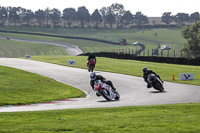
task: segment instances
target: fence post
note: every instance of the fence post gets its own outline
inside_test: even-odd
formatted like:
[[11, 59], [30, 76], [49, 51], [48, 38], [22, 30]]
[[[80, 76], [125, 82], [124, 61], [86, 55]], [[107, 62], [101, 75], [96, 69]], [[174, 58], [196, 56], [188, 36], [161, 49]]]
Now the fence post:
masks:
[[175, 54], [176, 54], [174, 49], [174, 57], [175, 59]]
[[182, 57], [182, 49], [181, 51], [181, 59]]
[[158, 50], [157, 53], [157, 58], [159, 55], [159, 49], [156, 50]]
[[169, 56], [169, 51], [168, 49], [167, 56], [168, 58]]

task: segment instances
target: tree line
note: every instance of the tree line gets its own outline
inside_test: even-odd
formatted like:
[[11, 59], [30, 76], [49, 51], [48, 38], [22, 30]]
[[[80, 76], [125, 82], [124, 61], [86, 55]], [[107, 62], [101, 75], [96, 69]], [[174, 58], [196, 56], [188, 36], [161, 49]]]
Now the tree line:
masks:
[[[129, 10], [125, 10], [123, 5], [121, 4], [115, 3], [108, 7], [102, 7], [100, 10], [96, 9], [91, 15], [88, 10], [85, 6], [80, 7], [79, 6], [77, 10], [73, 8], [65, 8], [62, 12], [58, 9], [54, 8], [53, 9], [47, 8], [44, 10], [40, 9], [34, 12], [31, 10], [20, 7], [6, 7], [0, 6], [0, 24], [1, 26], [10, 25], [19, 26], [17, 25], [24, 26], [32, 26], [32, 25], [40, 27], [52, 27], [50, 26], [56, 27], [61, 26], [70, 28], [76, 25], [81, 26], [79, 27], [84, 28], [86, 24], [93, 24], [95, 28], [100, 28], [100, 24], [103, 28], [113, 28], [113, 25], [116, 25], [117, 28], [121, 28], [121, 27], [125, 28], [129, 25], [134, 25], [140, 27], [148, 24], [148, 17], [141, 12], [139, 11], [134, 14], [132, 14]], [[191, 23], [200, 20], [200, 16], [198, 12], [193, 13], [190, 15], [186, 13], [179, 13], [175, 15], [171, 15], [171, 12], [165, 12], [162, 16], [162, 23], [163, 21], [166, 25], [170, 25], [173, 22], [182, 26], [186, 23]]]

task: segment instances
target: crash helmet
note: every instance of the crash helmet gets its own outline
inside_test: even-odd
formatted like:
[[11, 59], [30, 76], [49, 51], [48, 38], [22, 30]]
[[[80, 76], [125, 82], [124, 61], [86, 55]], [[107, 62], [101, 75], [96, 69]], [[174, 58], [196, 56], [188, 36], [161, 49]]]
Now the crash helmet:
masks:
[[96, 73], [94, 72], [93, 71], [90, 75], [91, 80], [95, 80], [96, 78]]
[[143, 69], [142, 69], [144, 73], [146, 73], [148, 69], [146, 68], [148, 67], [143, 67]]

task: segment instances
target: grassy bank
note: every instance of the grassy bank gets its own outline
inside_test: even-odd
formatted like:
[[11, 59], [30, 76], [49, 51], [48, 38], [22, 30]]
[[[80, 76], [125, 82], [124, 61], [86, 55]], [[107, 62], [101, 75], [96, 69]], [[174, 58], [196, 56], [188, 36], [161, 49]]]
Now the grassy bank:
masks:
[[[158, 28], [138, 29], [134, 29], [136, 28], [130, 29], [132, 28], [126, 29], [75, 29], [55, 28], [31, 28], [25, 27], [27, 28], [17, 27], [7, 27], [5, 28], [1, 27], [0, 29], [6, 30], [19, 31], [30, 32], [30, 31], [38, 33], [43, 33], [59, 35], [74, 36], [83, 37], [87, 37], [100, 39], [112, 41], [117, 42], [119, 37], [123, 37], [123, 38], [127, 39], [128, 43], [131, 43], [135, 41], [148, 42], [148, 40], [164, 42], [172, 43], [177, 44], [182, 44], [186, 41], [185, 40], [182, 36], [181, 31], [183, 29], [179, 28]], [[157, 31], [157, 36], [154, 36], [154, 35]]]
[[[111, 72], [116, 73], [118, 73], [130, 75], [142, 77], [142, 68], [145, 66], [159, 74], [163, 80], [173, 82], [188, 84], [196, 85], [200, 85], [200, 68], [199, 66], [181, 65], [172, 64], [160, 63], [147, 62], [131, 60], [124, 60], [107, 58], [97, 57], [97, 63], [95, 69], [95, 70]], [[71, 67], [76, 67], [80, 68], [87, 69], [86, 65], [87, 61], [87, 57], [85, 56], [35, 56], [31, 59], [36, 60], [47, 62], [63, 65], [70, 66], [68, 65], [67, 64], [67, 60], [76, 60], [77, 64], [73, 66], [72, 64]], [[192, 80], [182, 81], [179, 79], [180, 73], [194, 73], [194, 76], [195, 80]], [[172, 77], [173, 73], [175, 76], [175, 80], [176, 81], [172, 80]]]
[[[157, 48], [157, 43], [154, 42], [161, 42], [161, 46], [165, 44], [165, 43], [172, 47], [171, 51], [176, 50], [181, 50], [183, 47], [186, 40], [182, 37], [181, 33], [181, 29], [167, 29], [163, 28], [159, 29], [145, 29], [144, 31], [141, 29], [130, 29], [116, 30], [118, 29], [112, 30], [106, 29], [106, 30], [84, 29], [61, 29], [43, 28], [39, 29], [35, 28], [34, 29], [30, 28], [22, 28], [18, 29], [12, 28], [9, 30], [20, 31], [33, 32], [49, 34], [70, 36], [83, 37], [95, 38], [105, 40], [116, 42], [118, 42], [119, 37], [122, 37], [126, 39], [129, 45], [128, 45], [124, 46], [107, 44], [98, 42], [84, 40], [72, 39], [64, 39], [51, 37], [37, 36], [30, 35], [16, 34], [4, 33], [0, 33], [0, 36], [8, 37], [23, 38], [35, 40], [41, 40], [48, 41], [61, 42], [68, 43], [79, 46], [84, 52], [97, 51], [112, 51], [115, 49], [119, 50], [122, 49], [140, 49], [140, 47], [136, 46], [130, 45], [131, 44], [137, 41], [141, 42], [145, 44], [147, 49], [153, 49]], [[157, 31], [158, 35], [154, 37], [154, 35]]]
[[[87, 40], [73, 39], [66, 39], [53, 37], [49, 37], [33, 35], [16, 34], [6, 33], [0, 33], [0, 36], [7, 37], [7, 36], [13, 38], [27, 39], [34, 40], [40, 40], [44, 41], [55, 42], [68, 43], [74, 45], [79, 46], [80, 49], [84, 51], [83, 52], [100, 51], [106, 51], [108, 52], [116, 50], [127, 49], [131, 49], [135, 50], [136, 49], [140, 49], [140, 47], [139, 46], [127, 45], [123, 46], [119, 45], [116, 45], [104, 43], [92, 41]], [[158, 47], [156, 45], [148, 44], [148, 47], [150, 48], [154, 48]], [[0, 41], [1, 43], [1, 39]], [[10, 43], [12, 43], [11, 41]], [[26, 43], [25, 41], [24, 43]]]
[[4, 113], [0, 113], [0, 132], [7, 132], [12, 133], [16, 132], [25, 133], [30, 132], [39, 133], [43, 132], [48, 133], [61, 132], [65, 132], [76, 133], [74, 132], [87, 133], [89, 132], [94, 133], [128, 133], [133, 132], [139, 133], [143, 132], [154, 133], [200, 133], [200, 112], [199, 114], [200, 107], [200, 103], [194, 104], [177, 104], [171, 105], [149, 106], [121, 107], [119, 108], [108, 108], [88, 109], [68, 110], [50, 111], [28, 112]]
[[85, 95], [84, 93], [79, 90], [75, 88], [56, 81], [52, 79], [42, 76], [24, 71], [12, 68], [0, 66], [0, 106], [5, 105], [17, 105], [34, 103], [49, 102], [54, 100], [71, 98], [78, 97], [84, 97]]
[[65, 49], [61, 47], [53, 45], [47, 44], [38, 43], [26, 42], [19, 41], [9, 40], [0, 39], [0, 57], [24, 57], [26, 54], [31, 55], [67, 55], [67, 53]]

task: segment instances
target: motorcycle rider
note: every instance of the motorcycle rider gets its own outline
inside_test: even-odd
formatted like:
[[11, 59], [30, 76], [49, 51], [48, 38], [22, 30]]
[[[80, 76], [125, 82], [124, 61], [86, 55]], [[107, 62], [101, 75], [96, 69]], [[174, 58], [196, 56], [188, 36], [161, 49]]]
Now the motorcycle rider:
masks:
[[94, 59], [96, 62], [96, 55], [95, 57], [94, 53], [91, 52], [89, 56], [88, 55], [88, 60], [87, 67], [89, 65], [89, 61]]
[[153, 74], [158, 77], [161, 81], [163, 84], [163, 82], [160, 77], [160, 76], [155, 73], [154, 71], [150, 70], [147, 69], [147, 67], [143, 67], [142, 71], [143, 69], [143, 76], [144, 80], [147, 84], [147, 88], [151, 88], [152, 86], [147, 82], [148, 76], [148, 75], [152, 73]]
[[[93, 71], [90, 75], [91, 81], [90, 79], [90, 84], [93, 90], [94, 90], [94, 82], [97, 80], [101, 80], [101, 82], [108, 84], [115, 92], [116, 90], [111, 81], [109, 80], [105, 81], [107, 80], [102, 76], [100, 75], [96, 75], [95, 71], [94, 73]], [[97, 96], [101, 96], [97, 93], [96, 94]]]

